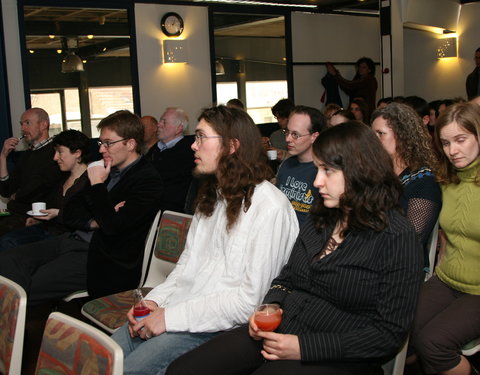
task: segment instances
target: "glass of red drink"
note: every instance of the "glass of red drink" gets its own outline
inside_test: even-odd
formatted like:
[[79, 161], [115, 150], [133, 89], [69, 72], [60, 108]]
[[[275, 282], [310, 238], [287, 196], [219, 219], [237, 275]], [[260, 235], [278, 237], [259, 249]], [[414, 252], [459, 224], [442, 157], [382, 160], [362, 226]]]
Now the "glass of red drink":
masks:
[[282, 317], [282, 312], [279, 306], [275, 304], [262, 304], [255, 309], [254, 317], [254, 321], [258, 328], [263, 331], [273, 331], [280, 325]]

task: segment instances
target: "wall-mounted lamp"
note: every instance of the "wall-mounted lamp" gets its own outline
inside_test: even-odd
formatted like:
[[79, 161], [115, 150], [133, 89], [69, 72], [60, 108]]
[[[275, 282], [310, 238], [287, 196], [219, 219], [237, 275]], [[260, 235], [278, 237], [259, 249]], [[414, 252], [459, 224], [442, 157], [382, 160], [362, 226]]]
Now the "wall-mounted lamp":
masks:
[[438, 39], [436, 54], [437, 58], [457, 57], [457, 38], [455, 37], [452, 37], [448, 38]]
[[225, 69], [223, 64], [218, 60], [215, 63], [215, 67], [216, 75], [225, 75]]
[[164, 63], [184, 63], [188, 62], [188, 54], [186, 40], [164, 40], [163, 43], [164, 59]]

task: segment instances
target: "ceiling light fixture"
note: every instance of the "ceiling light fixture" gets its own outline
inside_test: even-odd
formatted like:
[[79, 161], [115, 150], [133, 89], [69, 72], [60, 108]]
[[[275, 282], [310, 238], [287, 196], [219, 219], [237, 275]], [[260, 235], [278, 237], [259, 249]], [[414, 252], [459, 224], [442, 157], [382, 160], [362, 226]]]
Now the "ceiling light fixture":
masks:
[[[76, 55], [74, 51], [68, 48], [68, 41], [66, 38], [62, 38], [62, 45], [67, 52], [67, 54], [62, 61], [61, 68], [61, 73], [66, 73], [83, 72], [84, 68], [82, 60], [78, 55]], [[78, 37], [76, 41], [77, 47], [77, 51], [79, 46]]]

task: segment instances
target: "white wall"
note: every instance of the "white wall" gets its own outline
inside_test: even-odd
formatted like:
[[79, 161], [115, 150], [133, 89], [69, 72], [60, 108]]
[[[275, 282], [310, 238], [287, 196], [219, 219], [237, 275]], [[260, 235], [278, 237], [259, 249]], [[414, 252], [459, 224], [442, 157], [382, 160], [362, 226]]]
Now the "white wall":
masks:
[[[378, 62], [380, 58], [380, 31], [379, 18], [354, 16], [317, 14], [294, 12], [292, 16], [292, 27], [293, 63], [306, 62], [348, 62], [355, 63], [360, 57], [367, 56]], [[296, 104], [306, 105], [322, 109], [324, 105], [319, 101], [325, 89], [321, 84], [321, 79], [327, 71], [323, 65], [294, 65], [294, 91]], [[355, 73], [354, 66], [337, 66], [344, 77], [351, 79]], [[348, 101], [346, 96], [342, 94], [343, 106], [347, 105]], [[377, 71], [377, 79], [380, 85], [379, 74]], [[377, 91], [377, 96], [381, 91], [380, 86]], [[355, 40], [351, 39], [355, 34]]]
[[[210, 54], [208, 26], [208, 11], [206, 7], [150, 4], [135, 4], [135, 14], [140, 98], [142, 115], [152, 115], [159, 117], [165, 108], [174, 106], [184, 108], [189, 115], [190, 119], [189, 131], [192, 132], [196, 124], [196, 118], [202, 108], [212, 104], [211, 87]], [[184, 33], [178, 38], [187, 40], [188, 56], [188, 64], [162, 64], [162, 41], [168, 39], [162, 32], [160, 28], [160, 21], [163, 14], [171, 11], [176, 12], [182, 16], [185, 26]]]
[[404, 29], [405, 75], [405, 95], [419, 95], [429, 101], [448, 98], [459, 97], [466, 98], [465, 83], [466, 76], [474, 69], [475, 65], [473, 60], [474, 52], [480, 45], [480, 24], [477, 19], [480, 12], [480, 3], [472, 3], [462, 5], [457, 28], [458, 40], [458, 58], [437, 59], [435, 55], [437, 41], [439, 36], [434, 33], [416, 30]]

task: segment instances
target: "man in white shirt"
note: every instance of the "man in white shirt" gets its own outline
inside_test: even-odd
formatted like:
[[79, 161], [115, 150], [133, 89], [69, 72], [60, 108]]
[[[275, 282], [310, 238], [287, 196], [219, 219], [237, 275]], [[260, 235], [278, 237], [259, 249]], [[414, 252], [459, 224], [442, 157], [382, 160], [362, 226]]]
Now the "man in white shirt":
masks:
[[211, 339], [218, 333], [247, 322], [248, 318], [267, 290], [271, 281], [278, 273], [287, 260], [298, 232], [298, 226], [295, 214], [287, 198], [268, 181], [272, 176], [257, 128], [246, 112], [221, 106], [203, 110], [195, 131], [195, 141], [192, 146], [195, 156], [195, 173], [201, 180], [196, 211], [188, 235], [185, 249], [176, 267], [165, 282], [153, 289], [146, 297], [151, 314], [137, 323], [131, 310], [128, 314], [129, 323], [113, 335], [124, 351], [124, 374], [147, 373], [164, 374], [169, 364], [180, 355]]

